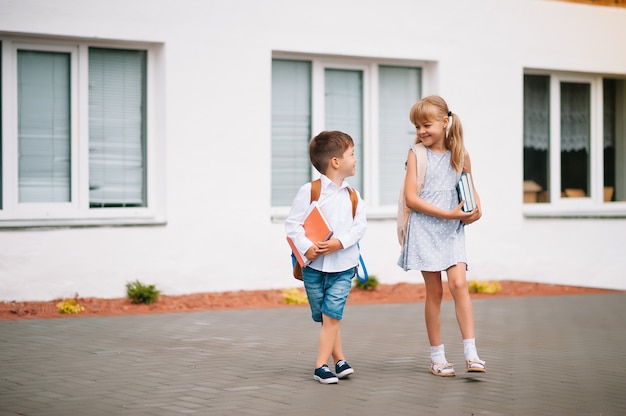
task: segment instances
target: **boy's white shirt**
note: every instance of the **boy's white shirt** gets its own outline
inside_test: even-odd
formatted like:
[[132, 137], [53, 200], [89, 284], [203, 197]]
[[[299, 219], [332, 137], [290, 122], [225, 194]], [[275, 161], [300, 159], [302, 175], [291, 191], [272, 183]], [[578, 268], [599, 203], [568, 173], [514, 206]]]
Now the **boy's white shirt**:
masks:
[[[317, 203], [331, 227], [334, 233], [332, 237], [337, 239], [341, 242], [344, 249], [325, 255], [320, 256], [308, 265], [316, 270], [326, 272], [341, 272], [357, 266], [359, 262], [359, 251], [357, 244], [365, 234], [367, 225], [365, 205], [357, 191], [358, 203], [354, 220], [352, 216], [352, 205], [348, 188], [348, 182], [344, 180], [340, 189], [325, 175], [321, 175], [321, 192]], [[313, 242], [306, 238], [302, 224], [310, 206], [311, 188], [311, 182], [302, 185], [294, 199], [290, 212], [285, 221], [286, 234], [293, 240], [295, 245], [302, 255], [312, 246]]]

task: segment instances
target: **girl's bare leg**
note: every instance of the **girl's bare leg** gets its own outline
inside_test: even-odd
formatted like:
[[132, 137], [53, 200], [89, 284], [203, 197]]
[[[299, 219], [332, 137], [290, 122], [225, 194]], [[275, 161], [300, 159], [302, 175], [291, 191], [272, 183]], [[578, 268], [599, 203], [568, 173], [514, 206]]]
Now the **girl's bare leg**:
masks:
[[426, 291], [425, 310], [425, 319], [427, 332], [429, 340], [431, 346], [437, 346], [442, 344], [441, 339], [441, 329], [440, 325], [441, 305], [443, 294], [443, 290], [441, 276], [441, 272], [427, 272], [423, 271], [422, 274], [424, 278]]
[[466, 279], [466, 263], [459, 263], [447, 269], [448, 285], [455, 304], [455, 311], [457, 320], [463, 339], [475, 338], [473, 311], [471, 300]]

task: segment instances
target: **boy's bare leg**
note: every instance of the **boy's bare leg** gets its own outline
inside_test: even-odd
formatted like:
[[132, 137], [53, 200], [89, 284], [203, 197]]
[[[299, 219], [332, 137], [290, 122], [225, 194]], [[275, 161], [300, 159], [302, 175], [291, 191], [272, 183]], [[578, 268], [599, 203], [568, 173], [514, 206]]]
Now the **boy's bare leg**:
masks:
[[474, 325], [473, 312], [471, 300], [466, 279], [466, 267], [465, 263], [460, 263], [447, 269], [448, 285], [455, 304], [455, 311], [457, 320], [463, 339], [467, 339], [474, 338]]
[[341, 340], [340, 330], [338, 327], [337, 334], [335, 340], [334, 346], [332, 351], [333, 363], [337, 363], [340, 360], [345, 360], [345, 356], [343, 352]]
[[426, 291], [425, 310], [425, 319], [427, 332], [429, 340], [431, 346], [437, 346], [442, 344], [441, 339], [441, 329], [440, 325], [441, 307], [443, 294], [443, 290], [440, 272], [422, 272], [424, 278]]
[[333, 352], [339, 331], [339, 325], [340, 321], [322, 314], [322, 325], [320, 333], [319, 342], [318, 355], [316, 363], [316, 369], [328, 363], [329, 358]]

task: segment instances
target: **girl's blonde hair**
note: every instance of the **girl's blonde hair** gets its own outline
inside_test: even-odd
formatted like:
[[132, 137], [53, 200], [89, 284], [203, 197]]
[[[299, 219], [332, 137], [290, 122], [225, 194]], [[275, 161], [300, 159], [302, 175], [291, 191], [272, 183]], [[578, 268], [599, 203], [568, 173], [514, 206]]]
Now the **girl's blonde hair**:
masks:
[[[441, 121], [448, 117], [448, 128], [446, 132], [446, 137], [444, 141], [445, 146], [451, 153], [451, 165], [456, 171], [460, 172], [463, 167], [464, 149], [462, 125], [458, 116], [450, 111], [447, 104], [443, 98], [434, 95], [423, 98], [413, 105], [410, 111], [410, 120], [414, 125], [423, 124], [426, 122]], [[420, 143], [421, 139], [417, 135], [415, 143]]]

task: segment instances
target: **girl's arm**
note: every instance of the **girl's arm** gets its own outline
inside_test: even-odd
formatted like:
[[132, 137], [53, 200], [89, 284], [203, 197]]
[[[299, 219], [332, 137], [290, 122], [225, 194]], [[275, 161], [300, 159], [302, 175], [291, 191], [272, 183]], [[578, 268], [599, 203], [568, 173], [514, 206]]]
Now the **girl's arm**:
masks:
[[417, 163], [416, 159], [412, 154], [410, 149], [407, 161], [407, 167], [406, 171], [404, 192], [407, 206], [411, 209], [429, 215], [448, 220], [458, 219], [464, 221], [470, 217], [474, 211], [467, 213], [462, 210], [463, 202], [461, 202], [452, 210], [444, 210], [427, 202], [418, 196], [417, 189]]

